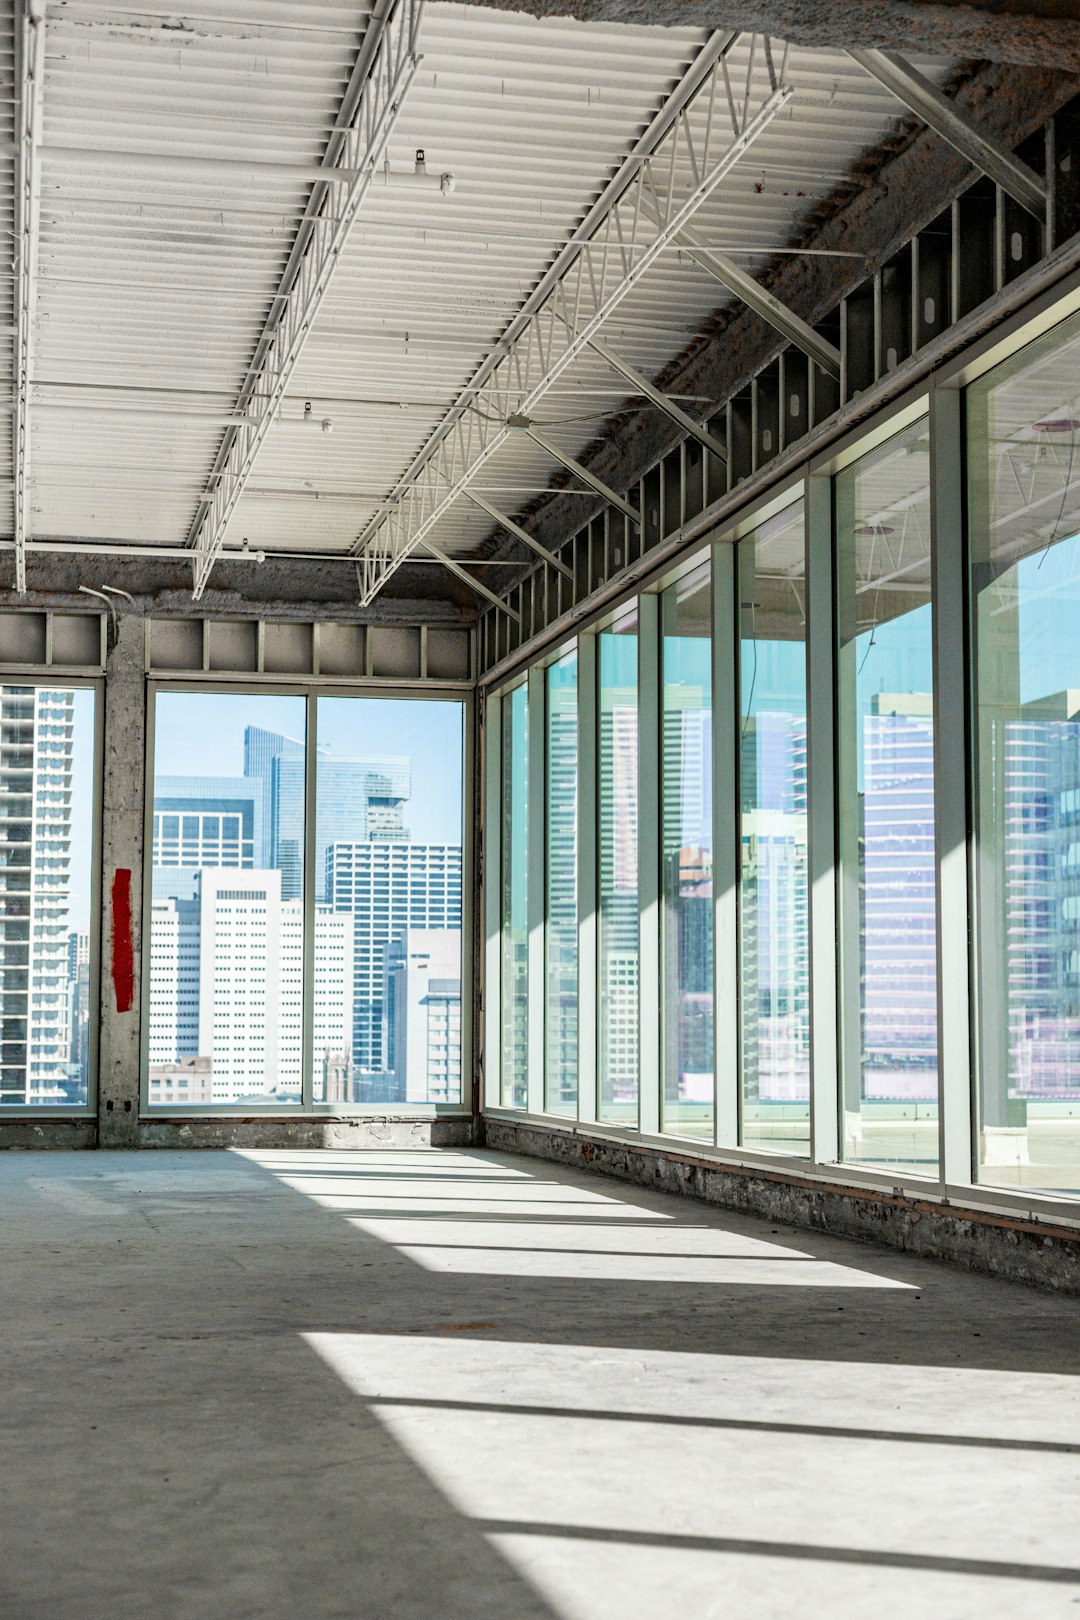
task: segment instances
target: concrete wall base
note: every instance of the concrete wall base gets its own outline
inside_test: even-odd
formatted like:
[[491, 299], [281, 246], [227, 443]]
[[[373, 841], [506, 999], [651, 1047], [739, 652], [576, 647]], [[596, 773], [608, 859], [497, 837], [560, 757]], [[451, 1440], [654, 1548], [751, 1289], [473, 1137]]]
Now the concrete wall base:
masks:
[[1015, 1282], [1080, 1296], [1080, 1231], [992, 1212], [938, 1204], [888, 1192], [824, 1183], [754, 1167], [724, 1164], [642, 1144], [629, 1144], [536, 1123], [484, 1118], [484, 1144], [491, 1149], [533, 1157], [614, 1177], [647, 1188], [680, 1194], [790, 1225], [878, 1244]]
[[379, 1149], [471, 1146], [476, 1140], [475, 1122], [470, 1116], [431, 1118], [376, 1116], [330, 1118], [253, 1116], [249, 1117], [170, 1119], [140, 1118], [135, 1124], [131, 1141], [100, 1143], [96, 1120], [0, 1120], [0, 1149], [92, 1149], [100, 1146], [158, 1149], [208, 1148]]

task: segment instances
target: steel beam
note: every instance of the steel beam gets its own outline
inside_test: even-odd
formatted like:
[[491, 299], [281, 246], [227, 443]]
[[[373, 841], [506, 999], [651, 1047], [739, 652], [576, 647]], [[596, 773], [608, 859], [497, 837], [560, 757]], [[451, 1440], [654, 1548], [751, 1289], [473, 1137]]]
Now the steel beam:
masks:
[[16, 71], [15, 75], [14, 132], [16, 144], [14, 214], [15, 322], [12, 441], [14, 497], [15, 589], [20, 594], [26, 591], [26, 546], [31, 530], [29, 485], [31, 438], [29, 394], [34, 340], [40, 205], [40, 151], [42, 131], [45, 60], [45, 0], [23, 0], [17, 8], [15, 27]]
[[330, 208], [331, 187], [322, 182], [317, 214], [306, 214], [297, 240], [307, 239], [302, 257], [294, 251], [256, 350], [255, 362], [234, 409], [246, 419], [230, 435], [219, 453], [213, 500], [194, 523], [190, 541], [195, 571], [193, 597], [200, 599], [224, 542], [227, 528], [271, 425], [276, 417], [357, 216], [373, 184], [420, 61], [416, 46], [424, 0], [389, 0], [369, 21], [358, 61], [364, 76], [344, 139], [334, 141], [332, 160], [356, 175]]
[[695, 421], [642, 374], [600, 338], [594, 337], [590, 342], [590, 348], [633, 387], [634, 391], [645, 397], [703, 447], [726, 464], [727, 456], [726, 447], [703, 426]]
[[640, 514], [633, 505], [620, 496], [593, 472], [562, 449], [542, 431], [534, 425], [524, 430], [528, 438], [549, 455], [585, 483], [608, 503], [620, 511], [636, 525], [640, 526]]
[[937, 133], [1043, 224], [1047, 214], [1047, 192], [1043, 180], [998, 139], [980, 129], [955, 103], [901, 56], [892, 51], [852, 48], [848, 53], [864, 70], [907, 107], [918, 118]]
[[505, 601], [470, 574], [459, 564], [429, 539], [425, 539], [423, 543], [430, 554], [450, 572], [462, 580], [473, 590], [486, 599], [494, 606], [516, 622], [521, 622], [521, 615], [509, 606]]
[[689, 227], [678, 234], [677, 243], [698, 265], [717, 280], [830, 376], [839, 380], [841, 372], [841, 358], [839, 349], [816, 331], [726, 254], [712, 247]]
[[[790, 100], [792, 91], [776, 83], [770, 52], [759, 53], [760, 70], [770, 76], [733, 93], [725, 57], [736, 35], [714, 35], [603, 194], [510, 329], [356, 542], [363, 580], [362, 602], [368, 605], [392, 573], [431, 532], [516, 427], [526, 427], [536, 405], [598, 337], [602, 325], [638, 284]], [[647, 195], [658, 210], [660, 223], [650, 226], [644, 206]], [[730, 113], [732, 129], [723, 135], [723, 109]], [[417, 487], [421, 476], [429, 480], [427, 489]], [[543, 448], [564, 459], [547, 441]], [[606, 500], [612, 497], [605, 484], [600, 491]]]
[[509, 534], [521, 541], [539, 555], [548, 563], [572, 581], [575, 577], [572, 570], [553, 553], [521, 526], [502, 512], [473, 489], [469, 487], [465, 492], [468, 499], [487, 514], [492, 520]]

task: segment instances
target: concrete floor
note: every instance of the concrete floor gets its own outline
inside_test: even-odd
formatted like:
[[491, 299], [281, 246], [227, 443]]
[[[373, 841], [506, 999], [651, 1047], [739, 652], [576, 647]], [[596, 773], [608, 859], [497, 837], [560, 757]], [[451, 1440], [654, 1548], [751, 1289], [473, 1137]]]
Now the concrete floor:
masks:
[[554, 1620], [777, 1620], [781, 1617], [1080, 1618], [1080, 1306], [1070, 1301], [499, 1154], [435, 1152], [12, 1154], [0, 1156], [0, 1491], [0, 1613], [4, 1620]]

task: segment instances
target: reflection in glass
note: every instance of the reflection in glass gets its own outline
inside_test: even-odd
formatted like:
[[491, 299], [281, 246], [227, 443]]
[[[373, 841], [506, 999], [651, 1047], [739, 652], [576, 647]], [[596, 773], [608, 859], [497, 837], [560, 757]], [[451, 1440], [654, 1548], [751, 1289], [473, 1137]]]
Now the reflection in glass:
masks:
[[599, 636], [599, 758], [598, 1073], [598, 1107], [600, 1119], [634, 1126], [637, 1121], [639, 1043], [638, 788], [638, 664], [637, 617], [635, 610]]
[[[158, 693], [155, 717], [152, 905], [149, 998], [149, 1100], [151, 1105], [294, 1104], [302, 1100], [303, 900], [305, 702], [302, 698], [211, 693]], [[329, 972], [316, 993], [317, 1017], [345, 1029], [352, 980], [343, 957], [339, 971]]]
[[578, 667], [576, 651], [570, 653], [546, 669], [546, 777], [547, 791], [546, 840], [546, 970], [545, 1107], [548, 1112], [572, 1115], [576, 1112], [577, 1089], [578, 967], [577, 873], [578, 756]]
[[0, 1106], [86, 1106], [89, 1094], [91, 867], [94, 790], [94, 692], [89, 689], [3, 684], [0, 691]]
[[928, 427], [924, 418], [836, 477], [837, 582], [839, 627], [838, 702], [841, 995], [841, 1063], [843, 1078], [843, 1154], [849, 1161], [903, 1166], [917, 1172], [934, 1173], [938, 1165], [938, 1082], [931, 558]]
[[976, 835], [979, 996], [979, 1176], [1000, 1185], [1080, 1192], [1080, 642], [1080, 324], [1074, 319], [973, 385], [967, 392], [971, 589], [974, 618], [976, 764]]
[[740, 821], [739, 954], [741, 1029], [741, 1139], [744, 1145], [803, 1155], [809, 1153], [809, 987], [805, 549], [803, 510], [799, 502], [738, 543], [740, 615]]
[[711, 581], [708, 563], [668, 588], [661, 597], [662, 667], [662, 735], [663, 1057], [662, 1130], [712, 1139], [714, 1108], [713, 977]]
[[501, 984], [502, 1006], [501, 1100], [504, 1106], [524, 1107], [527, 1100], [528, 1023], [528, 908], [527, 879], [528, 823], [528, 688], [523, 682], [504, 697], [502, 705], [502, 765], [503, 799], [501, 839]]
[[[461, 1100], [462, 860], [462, 704], [455, 702], [324, 696], [318, 699], [315, 792], [315, 867], [313, 1096], [316, 1102], [452, 1104]], [[284, 760], [280, 769], [289, 807], [303, 805], [303, 757]], [[343, 979], [349, 989], [344, 1009], [324, 988]]]

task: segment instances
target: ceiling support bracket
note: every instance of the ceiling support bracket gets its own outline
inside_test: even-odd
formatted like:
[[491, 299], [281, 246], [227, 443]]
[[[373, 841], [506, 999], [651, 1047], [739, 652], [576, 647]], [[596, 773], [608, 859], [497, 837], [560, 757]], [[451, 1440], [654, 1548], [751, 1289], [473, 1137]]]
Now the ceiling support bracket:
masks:
[[646, 398], [689, 436], [725, 464], [727, 460], [726, 447], [704, 426], [698, 423], [605, 342], [598, 338], [592, 338], [590, 345], [594, 352], [627, 381], [636, 392]]
[[841, 356], [838, 348], [806, 322], [725, 253], [712, 247], [689, 227], [679, 233], [678, 244], [694, 262], [724, 286], [756, 314], [802, 352], [825, 373], [839, 381], [841, 373]]
[[465, 492], [468, 499], [481, 510], [485, 511], [498, 526], [522, 542], [536, 553], [545, 561], [570, 580], [574, 580], [573, 571], [552, 552], [520, 525], [470, 487]]
[[451, 573], [462, 580], [473, 590], [514, 621], [520, 623], [521, 615], [493, 591], [479, 581], [457, 562], [449, 556], [438, 546], [429, 540], [423, 542], [426, 550]]
[[640, 526], [640, 515], [636, 508], [617, 493], [591, 470], [562, 449], [545, 433], [534, 425], [525, 430], [529, 439], [578, 478], [610, 505], [621, 512], [634, 524]]
[[1030, 213], [1042, 224], [1047, 215], [1047, 191], [1043, 180], [999, 140], [980, 129], [961, 108], [898, 54], [880, 49], [850, 49], [848, 53], [852, 59], [924, 123], [944, 139]]

